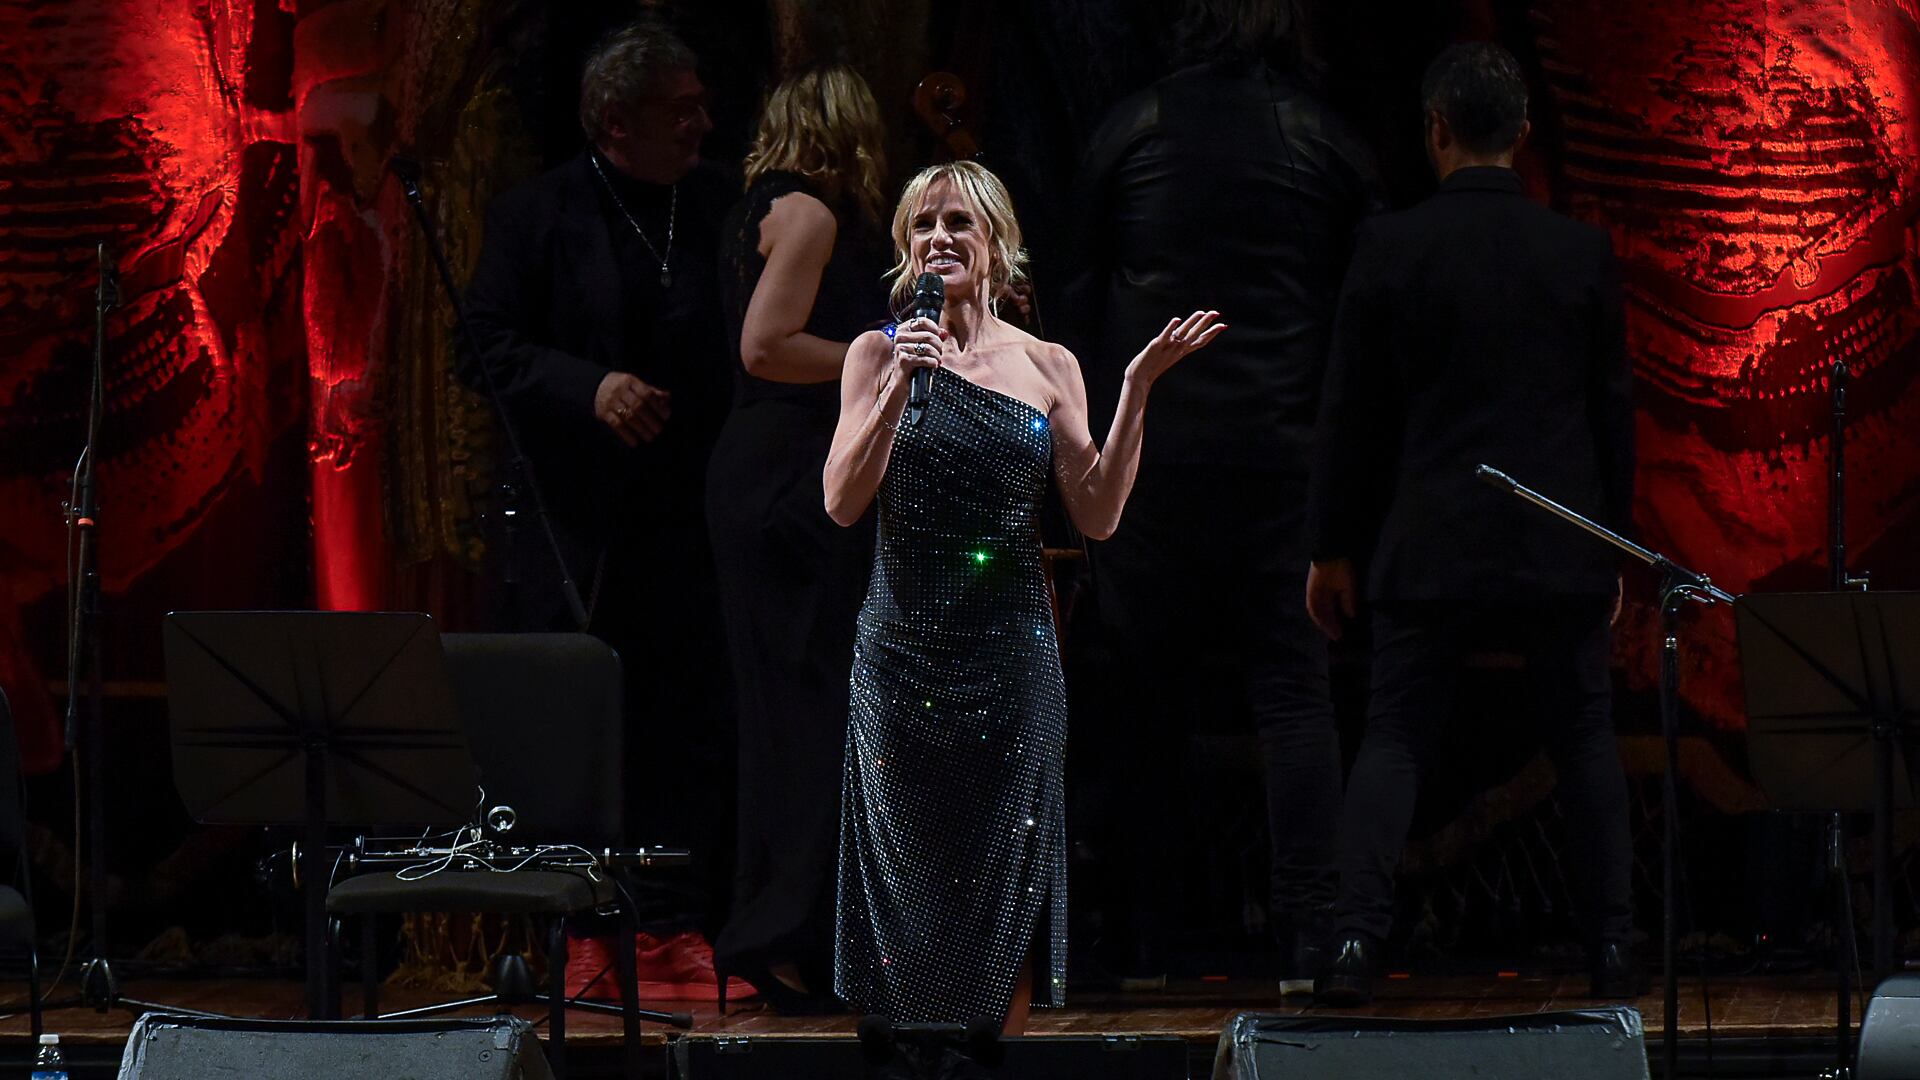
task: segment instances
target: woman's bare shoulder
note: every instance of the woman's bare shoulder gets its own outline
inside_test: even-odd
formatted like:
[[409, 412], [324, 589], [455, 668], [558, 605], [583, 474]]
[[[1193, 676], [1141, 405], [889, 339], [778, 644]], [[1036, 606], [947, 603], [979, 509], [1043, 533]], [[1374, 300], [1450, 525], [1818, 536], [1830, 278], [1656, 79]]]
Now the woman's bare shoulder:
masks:
[[834, 228], [837, 223], [832, 210], [819, 198], [806, 191], [790, 191], [777, 196], [770, 202], [765, 220], [791, 225], [803, 223], [817, 227]]
[[805, 192], [797, 191], [783, 194], [773, 200], [759, 226], [763, 258], [775, 246], [785, 243], [808, 245], [824, 244], [829, 251], [837, 236], [838, 223], [830, 208], [815, 196]]
[[891, 350], [892, 338], [883, 330], [876, 329], [864, 332], [855, 337], [850, 347], [850, 355], [856, 357], [870, 360], [883, 357]]
[[1037, 367], [1043, 369], [1058, 365], [1062, 359], [1072, 361], [1072, 354], [1062, 346], [1042, 339], [1020, 327], [1002, 320], [999, 324], [1002, 346], [1025, 356]]
[[1038, 383], [1037, 392], [1043, 395], [1049, 406], [1072, 398], [1072, 385], [1079, 377], [1078, 366], [1070, 351], [1061, 345], [1043, 340], [1018, 327], [1006, 326], [1012, 333], [1006, 344], [1010, 350], [1023, 357], [1032, 373], [1029, 377]]
[[1072, 352], [1063, 345], [1043, 340], [1021, 331], [1025, 338], [1024, 351], [1035, 368], [1051, 382], [1070, 372], [1078, 376], [1078, 363]]

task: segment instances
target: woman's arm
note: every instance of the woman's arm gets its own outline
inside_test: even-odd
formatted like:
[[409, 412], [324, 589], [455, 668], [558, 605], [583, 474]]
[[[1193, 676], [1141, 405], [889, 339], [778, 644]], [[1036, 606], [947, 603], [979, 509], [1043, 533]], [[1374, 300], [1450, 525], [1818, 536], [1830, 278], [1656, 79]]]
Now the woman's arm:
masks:
[[1055, 346], [1044, 348], [1042, 361], [1055, 395], [1051, 422], [1056, 476], [1070, 520], [1088, 539], [1107, 540], [1117, 527], [1137, 471], [1144, 428], [1144, 409], [1152, 383], [1186, 355], [1204, 346], [1226, 328], [1215, 312], [1196, 312], [1185, 320], [1173, 319], [1127, 367], [1116, 411], [1103, 448], [1095, 446], [1090, 435], [1084, 382], [1077, 362], [1066, 349]]
[[823, 473], [826, 512], [836, 523], [848, 527], [859, 520], [873, 500], [885, 472], [908, 392], [912, 369], [937, 366], [944, 333], [930, 320], [916, 319], [898, 328], [894, 340], [877, 331], [863, 334], [849, 348], [841, 384], [841, 410]]
[[839, 378], [849, 346], [804, 332], [815, 303], [824, 268], [831, 257], [837, 233], [837, 221], [823, 202], [800, 191], [775, 198], [760, 226], [760, 251], [767, 261], [750, 298], [741, 333], [741, 360], [748, 373], [762, 379], [785, 383], [822, 383]]

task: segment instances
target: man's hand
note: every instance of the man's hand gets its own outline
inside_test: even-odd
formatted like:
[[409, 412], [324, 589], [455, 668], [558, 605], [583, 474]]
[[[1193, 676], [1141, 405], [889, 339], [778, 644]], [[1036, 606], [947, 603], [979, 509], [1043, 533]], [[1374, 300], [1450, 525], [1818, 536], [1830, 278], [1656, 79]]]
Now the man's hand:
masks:
[[1342, 635], [1345, 621], [1353, 619], [1357, 613], [1358, 593], [1353, 562], [1349, 559], [1343, 558], [1311, 563], [1306, 588], [1306, 605], [1308, 613], [1314, 622], [1330, 639], [1339, 640]]
[[651, 385], [628, 373], [611, 372], [603, 378], [596, 392], [593, 406], [596, 419], [606, 424], [629, 447], [652, 441], [659, 435], [670, 416], [670, 392]]
[[1024, 326], [1031, 325], [1033, 314], [1033, 292], [1031, 283], [1025, 280], [1011, 283], [1003, 290], [1001, 299], [1012, 306], [1018, 315], [1017, 322]]

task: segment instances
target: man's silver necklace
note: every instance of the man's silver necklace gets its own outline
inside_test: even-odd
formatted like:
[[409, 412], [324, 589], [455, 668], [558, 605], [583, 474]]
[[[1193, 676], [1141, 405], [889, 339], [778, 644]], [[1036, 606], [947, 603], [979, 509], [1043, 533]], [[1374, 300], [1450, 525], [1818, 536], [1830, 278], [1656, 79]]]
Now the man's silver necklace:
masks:
[[669, 266], [674, 236], [675, 222], [677, 215], [677, 184], [672, 186], [665, 254], [651, 241], [622, 201], [616, 189], [600, 164], [598, 154], [589, 153], [589, 159], [619, 210], [660, 265], [659, 283], [663, 289], [671, 286], [671, 274]]

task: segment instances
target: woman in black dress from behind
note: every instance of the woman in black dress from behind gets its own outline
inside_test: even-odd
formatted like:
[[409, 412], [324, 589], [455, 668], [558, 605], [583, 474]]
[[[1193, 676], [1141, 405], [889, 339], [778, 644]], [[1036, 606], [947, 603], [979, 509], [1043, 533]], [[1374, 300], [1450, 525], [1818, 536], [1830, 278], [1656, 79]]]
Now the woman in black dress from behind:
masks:
[[841, 368], [851, 339], [886, 321], [890, 246], [881, 225], [884, 133], [874, 99], [861, 76], [845, 66], [826, 66], [790, 78], [771, 93], [746, 163], [747, 193], [727, 221], [722, 279], [737, 368], [734, 409], [719, 438], [709, 470], [707, 506], [736, 689], [739, 729], [739, 836], [733, 911], [715, 949], [724, 1010], [727, 973], [745, 978], [783, 1013], [829, 1008], [839, 801], [855, 623], [872, 561], [872, 524], [841, 530], [825, 514], [821, 475], [839, 410]]

